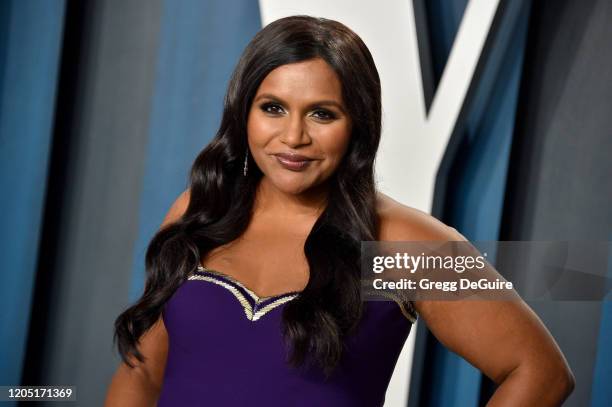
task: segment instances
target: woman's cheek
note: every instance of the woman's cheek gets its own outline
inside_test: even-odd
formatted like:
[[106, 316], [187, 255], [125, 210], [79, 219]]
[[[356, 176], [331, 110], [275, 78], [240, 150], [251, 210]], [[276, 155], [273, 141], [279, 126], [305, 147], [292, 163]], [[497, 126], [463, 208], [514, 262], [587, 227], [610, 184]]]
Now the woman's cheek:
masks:
[[331, 132], [325, 137], [329, 142], [327, 148], [334, 156], [338, 156], [338, 160], [344, 154], [347, 149], [349, 141], [349, 138], [343, 128], [337, 131]]
[[278, 125], [275, 121], [265, 116], [261, 113], [256, 111], [252, 111], [249, 116], [247, 126], [247, 131], [251, 134], [259, 136], [264, 136], [272, 132]]
[[261, 119], [257, 121], [258, 127], [262, 132], [269, 132], [269, 133], [273, 132], [282, 127], [282, 119], [274, 118], [275, 119], [269, 118], [261, 118]]

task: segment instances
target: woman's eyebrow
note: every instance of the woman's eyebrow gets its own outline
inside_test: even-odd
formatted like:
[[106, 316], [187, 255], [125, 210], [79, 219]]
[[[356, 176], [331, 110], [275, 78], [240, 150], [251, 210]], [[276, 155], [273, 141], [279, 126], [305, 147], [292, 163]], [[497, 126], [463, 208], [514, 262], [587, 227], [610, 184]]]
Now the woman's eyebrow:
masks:
[[[334, 100], [322, 100], [310, 103], [308, 107], [327, 105], [335, 106], [343, 112], [345, 112], [345, 110], [341, 104]], [[255, 100], [256, 101], [260, 99], [265, 98], [273, 100], [285, 105], [288, 105], [283, 99], [272, 94], [267, 93], [263, 93], [258, 96]]]

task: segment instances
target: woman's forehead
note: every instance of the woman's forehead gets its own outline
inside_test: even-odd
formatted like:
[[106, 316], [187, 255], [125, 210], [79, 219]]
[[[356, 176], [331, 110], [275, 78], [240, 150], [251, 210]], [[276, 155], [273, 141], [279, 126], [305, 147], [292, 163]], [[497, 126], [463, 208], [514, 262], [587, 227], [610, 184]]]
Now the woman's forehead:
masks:
[[272, 94], [284, 100], [293, 99], [291, 100], [327, 99], [334, 100], [341, 104], [342, 88], [341, 83], [336, 73], [325, 61], [319, 58], [279, 66], [270, 72], [263, 80], [258, 90], [257, 95], [264, 94]]

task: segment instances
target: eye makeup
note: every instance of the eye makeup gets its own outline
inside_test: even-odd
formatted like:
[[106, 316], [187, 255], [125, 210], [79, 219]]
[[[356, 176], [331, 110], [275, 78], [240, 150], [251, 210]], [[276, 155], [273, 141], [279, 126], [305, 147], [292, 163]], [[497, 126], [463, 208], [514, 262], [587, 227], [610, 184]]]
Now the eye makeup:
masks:
[[[268, 114], [275, 115], [282, 113], [285, 110], [279, 104], [272, 102], [267, 102], [260, 104], [260, 108], [263, 112]], [[337, 115], [333, 112], [327, 109], [319, 108], [315, 108], [313, 112], [314, 117], [319, 120], [324, 121], [328, 121], [336, 119]]]
[[[278, 110], [282, 110], [282, 107], [276, 103], [269, 102], [265, 102], [260, 105], [260, 109], [264, 112], [270, 114], [277, 114], [281, 112]], [[276, 110], [269, 110], [270, 108], [274, 108]]]

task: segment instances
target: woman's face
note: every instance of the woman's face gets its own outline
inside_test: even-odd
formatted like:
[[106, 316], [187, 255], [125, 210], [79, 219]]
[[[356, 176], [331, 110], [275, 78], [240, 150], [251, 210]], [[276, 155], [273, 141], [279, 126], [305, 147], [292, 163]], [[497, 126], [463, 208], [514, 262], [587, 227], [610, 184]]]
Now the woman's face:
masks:
[[336, 170], [348, 146], [351, 133], [352, 123], [342, 99], [342, 92], [340, 80], [330, 66], [321, 57], [300, 62], [280, 66], [269, 73], [264, 79], [258, 89], [249, 112], [247, 126], [249, 148], [253, 158], [269, 182], [285, 193], [298, 194], [322, 183]]

